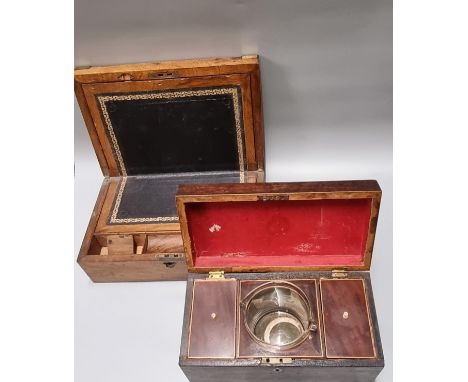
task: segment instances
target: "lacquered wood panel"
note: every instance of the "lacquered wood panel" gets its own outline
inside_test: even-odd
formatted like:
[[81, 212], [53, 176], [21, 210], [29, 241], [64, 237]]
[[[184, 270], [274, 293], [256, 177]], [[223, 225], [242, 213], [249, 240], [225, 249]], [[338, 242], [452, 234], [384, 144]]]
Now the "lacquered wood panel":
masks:
[[322, 301], [322, 306], [326, 354], [327, 358], [375, 358], [374, 341], [372, 335], [371, 323], [370, 318], [364, 283], [362, 279], [329, 279], [320, 281]]
[[194, 283], [188, 352], [189, 358], [199, 358], [230, 359], [235, 358], [235, 348], [236, 307], [237, 281], [232, 279], [227, 280], [198, 280]]

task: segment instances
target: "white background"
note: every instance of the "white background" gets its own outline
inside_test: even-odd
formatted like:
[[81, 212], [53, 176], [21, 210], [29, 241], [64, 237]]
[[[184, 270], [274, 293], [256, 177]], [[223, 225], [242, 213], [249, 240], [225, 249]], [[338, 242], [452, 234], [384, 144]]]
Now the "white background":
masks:
[[[96, 65], [217, 56], [235, 56], [259, 53], [261, 60], [266, 156], [267, 181], [284, 181], [377, 179], [384, 190], [373, 258], [371, 274], [386, 364], [379, 381], [392, 381], [392, 40], [392, 2], [387, 0], [289, 1], [117, 1], [110, 7], [100, 2], [83, 0], [76, 3], [75, 26], [75, 65]], [[185, 296], [185, 282], [93, 284], [77, 264], [75, 270], [75, 373], [77, 382], [104, 381], [186, 381], [178, 365], [179, 348]], [[79, 110], [75, 102], [75, 251], [77, 255], [102, 180], [102, 176]]]

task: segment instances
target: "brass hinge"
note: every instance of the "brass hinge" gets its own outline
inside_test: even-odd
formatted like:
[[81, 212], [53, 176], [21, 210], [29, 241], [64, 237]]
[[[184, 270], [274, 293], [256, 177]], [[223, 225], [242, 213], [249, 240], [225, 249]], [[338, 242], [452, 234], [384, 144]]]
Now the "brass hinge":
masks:
[[210, 271], [209, 274], [208, 278], [211, 279], [224, 279], [224, 271]]
[[262, 357], [261, 359], [261, 363], [264, 364], [276, 364], [274, 365], [281, 364], [287, 364], [292, 363], [292, 358], [285, 357], [287, 358], [279, 357]]
[[332, 273], [332, 278], [346, 278], [348, 275], [346, 271], [344, 270], [333, 270]]

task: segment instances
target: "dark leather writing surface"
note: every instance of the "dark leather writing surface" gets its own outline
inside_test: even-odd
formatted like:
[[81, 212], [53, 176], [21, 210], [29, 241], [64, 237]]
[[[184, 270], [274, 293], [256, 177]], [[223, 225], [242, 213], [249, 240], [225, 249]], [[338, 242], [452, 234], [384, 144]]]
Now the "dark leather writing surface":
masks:
[[[101, 94], [96, 96], [106, 123], [107, 133], [122, 174], [133, 175], [212, 171], [240, 171], [239, 150], [244, 150], [242, 120], [242, 102], [240, 102], [240, 88], [236, 86], [226, 86], [221, 88], [216, 88], [178, 91], [158, 91], [109, 95]], [[118, 161], [120, 155], [122, 162]]]
[[175, 195], [179, 184], [204, 183], [240, 183], [240, 176], [238, 172], [226, 173], [200, 173], [178, 174], [151, 176], [131, 176], [121, 180], [114, 200], [109, 219], [109, 224], [127, 224], [147, 222], [178, 222], [175, 201]]

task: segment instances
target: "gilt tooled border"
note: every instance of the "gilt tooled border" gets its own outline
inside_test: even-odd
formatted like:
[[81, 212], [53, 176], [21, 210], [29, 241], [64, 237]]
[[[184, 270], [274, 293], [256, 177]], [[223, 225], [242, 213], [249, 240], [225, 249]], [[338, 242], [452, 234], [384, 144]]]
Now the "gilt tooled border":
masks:
[[138, 218], [117, 218], [117, 216], [120, 206], [121, 201], [127, 181], [127, 177], [123, 177], [119, 185], [119, 189], [115, 199], [114, 205], [111, 216], [109, 220], [110, 223], [139, 223], [162, 222], [178, 222], [178, 216], [162, 216], [158, 217]]
[[245, 170], [245, 165], [242, 123], [242, 106], [240, 100], [240, 88], [235, 85], [230, 87], [225, 87], [193, 90], [168, 91], [118, 95], [97, 95], [96, 97], [100, 107], [102, 115], [118, 166], [123, 177], [127, 176], [127, 170], [123, 158], [113, 127], [111, 119], [108, 112], [106, 102], [111, 101], [125, 101], [151, 99], [165, 99], [217, 95], [223, 95], [228, 94], [232, 96], [236, 129], [236, 134], [240, 173]]
[[117, 139], [115, 135], [110, 117], [107, 110], [106, 102], [111, 101], [117, 101], [149, 99], [160, 99], [190, 97], [195, 96], [218, 95], [229, 94], [232, 96], [233, 102], [235, 121], [240, 173], [240, 183], [244, 183], [245, 179], [243, 170], [245, 165], [241, 112], [240, 96], [239, 87], [224, 87], [220, 88], [215, 88], [194, 90], [170, 91], [151, 93], [128, 94], [122, 95], [103, 95], [97, 96], [103, 118], [107, 128], [108, 133], [118, 165], [123, 176], [114, 203], [109, 222], [112, 224], [124, 223], [123, 224], [160, 222], [164, 223], [180, 221], [177, 216], [164, 216], [140, 218], [117, 218], [118, 213], [127, 180], [127, 172]]

